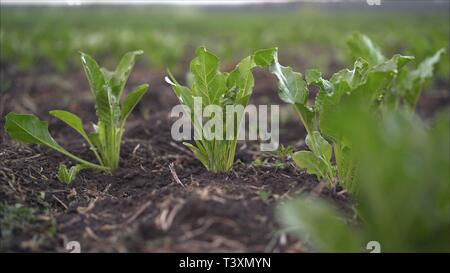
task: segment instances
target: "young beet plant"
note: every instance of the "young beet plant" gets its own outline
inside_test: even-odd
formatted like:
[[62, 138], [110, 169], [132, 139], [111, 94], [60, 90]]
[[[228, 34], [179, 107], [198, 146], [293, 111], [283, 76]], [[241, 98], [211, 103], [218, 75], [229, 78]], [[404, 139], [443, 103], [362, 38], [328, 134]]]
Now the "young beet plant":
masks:
[[140, 85], [121, 102], [122, 93], [126, 82], [135, 62], [135, 57], [143, 53], [142, 51], [134, 51], [125, 54], [114, 71], [110, 71], [104, 68], [100, 68], [94, 59], [85, 53], [81, 53], [81, 61], [89, 83], [91, 91], [95, 99], [95, 106], [98, 123], [93, 126], [93, 132], [89, 134], [84, 130], [82, 120], [74, 114], [64, 110], [55, 110], [48, 112], [53, 116], [69, 125], [85, 139], [96, 158], [98, 162], [94, 163], [85, 160], [67, 151], [54, 140], [48, 130], [48, 123], [40, 120], [35, 115], [18, 114], [11, 112], [6, 117], [5, 130], [12, 138], [24, 143], [44, 145], [65, 155], [79, 163], [69, 169], [64, 165], [60, 164], [57, 177], [60, 181], [68, 184], [72, 182], [77, 173], [83, 169], [92, 169], [104, 171], [111, 171], [117, 168], [119, 163], [121, 142], [124, 131], [124, 123], [134, 108], [148, 89], [148, 84]]
[[[231, 169], [233, 164], [239, 131], [243, 116], [238, 114], [236, 120], [233, 116], [231, 123], [224, 120], [218, 121], [223, 123], [222, 132], [218, 132], [219, 128], [213, 127], [211, 131], [206, 132], [203, 128], [209, 121], [204, 124], [195, 113], [195, 100], [201, 99], [201, 109], [213, 105], [221, 109], [223, 116], [234, 115], [233, 113], [227, 113], [227, 106], [239, 106], [246, 107], [248, 103], [253, 90], [254, 82], [252, 69], [258, 66], [268, 66], [267, 61], [276, 49], [275, 48], [258, 51], [254, 54], [245, 58], [238, 64], [234, 70], [229, 73], [223, 73], [219, 71], [219, 58], [202, 47], [197, 49], [195, 57], [190, 64], [190, 71], [192, 75], [190, 87], [183, 86], [179, 84], [169, 71], [169, 77], [165, 79], [172, 87], [179, 100], [186, 108], [190, 114], [190, 119], [196, 135], [200, 136], [197, 140], [194, 136], [194, 144], [184, 143], [210, 172], [225, 172]], [[211, 135], [217, 136], [218, 134], [223, 137], [217, 138], [211, 138]]]
[[[270, 61], [269, 70], [278, 78], [279, 95], [282, 100], [294, 106], [307, 132], [305, 141], [310, 151], [300, 151], [293, 154], [294, 162], [301, 168], [327, 182], [330, 187], [334, 186], [337, 181], [349, 191], [355, 191], [354, 178], [354, 162], [352, 154], [352, 144], [349, 140], [350, 136], [344, 135], [335, 128], [335, 120], [336, 112], [343, 108], [343, 103], [349, 100], [358, 100], [382, 118], [385, 113], [403, 108], [413, 111], [418, 98], [426, 82], [432, 76], [434, 67], [438, 62], [445, 50], [442, 49], [432, 56], [420, 63], [417, 69], [411, 70], [406, 65], [415, 58], [410, 56], [394, 55], [391, 59], [387, 59], [368, 37], [356, 33], [349, 41], [349, 47], [359, 55], [352, 68], [339, 70], [328, 80], [324, 79], [319, 71], [314, 69], [306, 71], [305, 76], [279, 64], [277, 58], [277, 54], [275, 50]], [[313, 105], [308, 105], [309, 89], [313, 84], [319, 88]], [[335, 165], [331, 160], [334, 151]]]

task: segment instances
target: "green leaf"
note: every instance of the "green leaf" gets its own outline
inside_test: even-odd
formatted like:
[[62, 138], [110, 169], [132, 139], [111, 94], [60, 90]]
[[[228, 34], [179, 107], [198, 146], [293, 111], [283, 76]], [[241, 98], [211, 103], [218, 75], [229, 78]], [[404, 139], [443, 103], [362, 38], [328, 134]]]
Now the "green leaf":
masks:
[[313, 83], [319, 83], [322, 79], [322, 75], [320, 71], [316, 69], [310, 69], [306, 71], [305, 75], [305, 79], [308, 85], [312, 84]]
[[350, 50], [351, 55], [355, 58], [361, 57], [366, 60], [372, 65], [375, 65], [384, 62], [385, 58], [378, 46], [373, 43], [372, 40], [365, 35], [356, 33], [351, 36], [351, 38], [346, 42]]
[[[246, 106], [248, 103], [249, 98], [252, 93], [254, 85], [254, 78], [251, 70], [255, 67], [255, 64], [252, 57], [250, 56], [243, 59], [229, 75], [227, 78], [227, 83], [228, 91], [226, 95], [230, 99], [231, 99], [233, 104], [240, 104]], [[235, 87], [238, 90], [234, 90]], [[235, 92], [229, 92], [233, 90]]]
[[[335, 87], [332, 89], [339, 89], [339, 87], [346, 88], [354, 89], [363, 84], [364, 83], [368, 72], [371, 66], [364, 58], [359, 58], [354, 62], [353, 69], [343, 69], [339, 71], [332, 76], [330, 80], [331, 84]], [[351, 90], [346, 90], [349, 91]]]
[[74, 155], [67, 151], [57, 143], [51, 136], [48, 131], [48, 123], [40, 120], [33, 115], [28, 115], [18, 114], [11, 112], [6, 117], [5, 126], [5, 130], [10, 136], [12, 138], [24, 143], [31, 144], [37, 144], [46, 146], [59, 152], [87, 166], [88, 167], [96, 169], [107, 170], [108, 168], [95, 164], [91, 163], [80, 158]]
[[375, 115], [363, 105], [349, 105], [346, 112], [342, 113], [337, 119], [338, 126], [351, 137], [352, 148], [351, 152], [355, 159], [356, 176], [354, 181], [357, 191], [352, 192], [352, 198], [355, 202], [357, 213], [363, 221], [362, 231], [366, 242], [370, 240], [376, 240], [380, 242], [383, 252], [450, 252], [450, 239], [448, 231], [450, 226], [450, 197], [448, 193], [450, 189], [448, 168], [450, 158], [448, 152], [449, 144], [449, 116], [447, 112], [440, 128], [436, 131], [408, 109], [403, 108], [393, 111], [386, 112], [381, 120], [379, 115]]
[[274, 48], [265, 49], [256, 51], [253, 56], [255, 64], [258, 66], [262, 67], [266, 67], [272, 65], [275, 60], [275, 58], [278, 48], [274, 47]]
[[355, 177], [354, 160], [351, 152], [351, 148], [341, 143], [338, 142], [333, 145], [338, 174], [339, 178], [339, 182], [344, 189], [351, 193], [355, 193], [357, 190], [357, 185], [355, 182]]
[[341, 215], [330, 205], [324, 201], [317, 199], [302, 197], [279, 206], [277, 210], [277, 216], [287, 229], [290, 230], [312, 246], [317, 250], [327, 252], [362, 252], [363, 246], [360, 233], [349, 226]]
[[279, 95], [280, 99], [287, 103], [292, 104], [299, 104], [306, 105], [308, 98], [309, 92], [307, 88], [306, 83], [303, 79], [301, 73], [294, 72], [291, 67], [284, 67], [279, 64], [276, 57], [275, 61], [271, 68], [271, 72], [275, 74], [278, 79]]
[[85, 168], [85, 166], [81, 164], [76, 164], [78, 165], [73, 166], [68, 170], [66, 166], [64, 164], [60, 164], [58, 170], [57, 177], [60, 182], [67, 184], [71, 184], [75, 178], [75, 177], [81, 170]]
[[372, 102], [381, 96], [385, 97], [394, 95], [398, 101], [401, 97], [392, 88], [398, 80], [399, 75], [407, 69], [404, 69], [405, 65], [415, 58], [411, 56], [404, 56], [397, 54], [390, 59], [371, 68], [366, 77], [365, 83], [360, 86], [359, 89], [363, 89], [364, 92], [360, 92], [360, 95], [364, 93], [367, 101]]
[[103, 67], [101, 68], [100, 69], [104, 77], [105, 82], [106, 82], [110, 83], [109, 82], [112, 78], [114, 76], [114, 72], [107, 69]]
[[[258, 65], [267, 65], [270, 61], [270, 56], [275, 49], [270, 49], [264, 52], [260, 51], [252, 55], [245, 58], [237, 64], [234, 70], [229, 73], [219, 71], [219, 59], [213, 54], [201, 47], [197, 49], [195, 58], [191, 61], [190, 66], [191, 71], [188, 75], [188, 81], [190, 88], [180, 85], [169, 71], [165, 81], [171, 85], [174, 92], [182, 104], [191, 111], [191, 121], [195, 133], [201, 136], [205, 136], [205, 132], [202, 129], [203, 124], [212, 120], [202, 120], [194, 116], [193, 101], [195, 97], [201, 97], [203, 106], [214, 105], [219, 106], [224, 114], [230, 116], [226, 111], [226, 106], [231, 105], [238, 105], [247, 106], [253, 90], [254, 80], [252, 69]], [[233, 165], [237, 139], [209, 140], [205, 138], [201, 140], [195, 140], [193, 144], [185, 143], [187, 146], [209, 171], [216, 172], [221, 172], [228, 171]], [[224, 122], [224, 126], [234, 126], [233, 131], [235, 138], [238, 134], [240, 120], [236, 120], [234, 115], [233, 122]], [[258, 64], [255, 63], [255, 57], [258, 61]], [[243, 118], [238, 115], [238, 118]]]
[[276, 76], [278, 80], [279, 94], [280, 98], [285, 102], [291, 104], [300, 104], [305, 105], [307, 101], [308, 97], [308, 90], [304, 81], [301, 73], [294, 72], [291, 67], [285, 67], [281, 65], [278, 61], [277, 48], [272, 48], [256, 51], [254, 55], [254, 60], [255, 64], [262, 67], [267, 67], [268, 65], [270, 71]]
[[80, 118], [74, 114], [67, 111], [59, 110], [53, 110], [48, 113], [53, 116], [64, 122], [75, 130], [86, 139], [88, 139], [88, 136], [83, 128], [83, 126], [82, 122]]
[[194, 96], [201, 96], [205, 105], [216, 104], [220, 104], [220, 101], [227, 90], [226, 83], [226, 77], [218, 71], [219, 65], [219, 60], [216, 56], [202, 47], [197, 49], [196, 54], [196, 58], [193, 59], [190, 65], [190, 69], [193, 75], [195, 80], [192, 87], [192, 92]]
[[59, 119], [67, 124], [75, 130], [86, 140], [90, 147], [90, 148], [94, 153], [96, 157], [100, 164], [102, 164], [102, 160], [100, 156], [97, 151], [100, 148], [93, 143], [88, 135], [83, 128], [82, 122], [80, 118], [74, 114], [66, 111], [60, 110], [53, 110], [49, 112], [52, 116], [53, 116]]
[[48, 131], [48, 122], [42, 121], [33, 115], [28, 115], [18, 114], [11, 112], [6, 116], [5, 127], [6, 132], [8, 133], [10, 137], [21, 142], [29, 144], [37, 144], [44, 145], [53, 149], [58, 150], [63, 149], [51, 136]]
[[341, 140], [341, 135], [334, 129], [334, 118], [336, 114], [341, 108], [341, 101], [343, 96], [350, 97], [356, 97], [356, 90], [360, 90], [367, 93], [373, 92], [373, 89], [366, 86], [364, 86], [369, 69], [369, 65], [364, 59], [357, 59], [354, 64], [353, 69], [343, 69], [334, 74], [330, 80], [328, 88], [326, 89], [319, 85], [321, 87], [316, 97], [315, 104], [315, 108], [319, 115], [319, 119], [320, 129], [323, 134], [334, 141]]
[[165, 81], [172, 86], [172, 88], [177, 96], [181, 103], [189, 107], [189, 109], [193, 110], [193, 97], [190, 89], [186, 87], [179, 84], [171, 73], [172, 72], [168, 71], [169, 77], [165, 77]]
[[390, 59], [386, 61], [375, 66], [374, 66], [373, 70], [376, 72], [386, 72], [396, 74], [407, 64], [413, 60], [414, 60], [414, 56], [406, 56], [398, 54], [396, 54]]
[[410, 106], [414, 108], [426, 82], [433, 76], [434, 67], [439, 63], [441, 56], [445, 53], [445, 49], [440, 49], [432, 56], [427, 58], [419, 64], [417, 69], [405, 74], [401, 81], [399, 85], [400, 91], [404, 96], [406, 101]]
[[123, 123], [127, 118], [141, 99], [146, 92], [148, 91], [149, 86], [148, 84], [144, 84], [139, 86], [138, 86], [135, 90], [128, 94], [128, 95], [122, 104], [121, 115], [121, 123]]
[[312, 152], [308, 151], [300, 151], [293, 154], [292, 157], [297, 166], [302, 169], [306, 169], [307, 173], [316, 175], [320, 178], [322, 178], [326, 177], [327, 170], [327, 166], [324, 161], [317, 156]]
[[97, 93], [96, 101], [96, 114], [99, 120], [102, 124], [108, 128], [114, 129], [119, 118], [120, 112], [119, 103], [115, 96], [112, 93], [110, 88], [106, 88]]
[[437, 51], [434, 55], [427, 58], [419, 64], [418, 68], [412, 73], [418, 76], [419, 78], [424, 79], [431, 78], [433, 75], [434, 68], [441, 58], [445, 53], [445, 49], [441, 47], [441, 49]]
[[320, 132], [316, 131], [315, 130], [312, 134], [308, 134], [306, 137], [305, 141], [307, 145], [316, 156], [321, 157], [328, 163], [331, 159], [332, 152], [332, 148], [330, 144], [321, 136]]
[[126, 53], [122, 58], [111, 77], [109, 83], [111, 87], [113, 95], [118, 99], [120, 99], [122, 93], [125, 85], [128, 79], [130, 73], [135, 63], [135, 56], [143, 54], [143, 50], [137, 50], [139, 51], [134, 51]]
[[95, 97], [96, 97], [98, 93], [106, 88], [106, 83], [102, 72], [99, 66], [95, 60], [90, 56], [89, 55], [82, 52], [80, 52], [81, 56], [82, 65], [89, 82], [91, 90], [94, 96]]
[[105, 149], [104, 144], [105, 143], [102, 143], [101, 139], [104, 139], [104, 127], [99, 127], [95, 125], [94, 124], [94, 128], [95, 132], [89, 134], [89, 139], [93, 144], [99, 151], [103, 151]]
[[208, 158], [208, 155], [202, 151], [202, 150], [195, 146], [189, 143], [185, 142], [182, 143], [191, 150], [194, 154], [197, 159], [204, 165], [207, 170], [210, 170], [210, 166]]
[[[295, 72], [289, 67], [285, 67], [279, 64], [276, 50], [268, 51], [272, 53], [272, 59], [266, 59], [266, 61], [258, 61], [261, 65], [272, 61], [269, 69], [278, 79], [279, 98], [288, 104], [293, 104], [295, 109], [307, 131], [310, 132], [316, 128], [316, 123], [314, 110], [310, 109], [307, 104], [309, 93], [306, 82], [303, 79], [302, 74]], [[259, 54], [263, 56], [268, 56], [267, 52]]]

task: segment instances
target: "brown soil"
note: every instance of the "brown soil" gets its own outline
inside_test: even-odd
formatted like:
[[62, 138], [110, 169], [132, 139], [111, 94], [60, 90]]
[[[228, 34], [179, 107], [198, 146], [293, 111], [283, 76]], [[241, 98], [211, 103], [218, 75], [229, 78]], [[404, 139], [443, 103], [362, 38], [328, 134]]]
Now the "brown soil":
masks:
[[[57, 77], [15, 74], [10, 86], [1, 94], [0, 105], [0, 203], [11, 205], [18, 204], [34, 209], [35, 220], [16, 226], [6, 234], [6, 225], [1, 228], [0, 251], [64, 251], [65, 241], [80, 241], [82, 251], [123, 252], [300, 252], [305, 250], [300, 242], [285, 234], [276, 220], [274, 209], [279, 202], [300, 193], [314, 194], [337, 204], [344, 211], [351, 211], [351, 202], [345, 193], [323, 189], [314, 177], [296, 169], [291, 162], [277, 158], [274, 154], [260, 153], [256, 142], [242, 143], [238, 146], [235, 165], [232, 171], [224, 174], [209, 174], [182, 144], [171, 140], [169, 111], [177, 102], [169, 87], [163, 82], [164, 74], [137, 68], [132, 74], [128, 87], [149, 81], [151, 90], [129, 119], [124, 138], [120, 168], [112, 174], [89, 171], [82, 171], [70, 186], [58, 182], [54, 173], [60, 163], [71, 164], [68, 159], [57, 153], [42, 147], [17, 144], [3, 133], [4, 115], [10, 111], [36, 114], [42, 119], [49, 120], [50, 131], [56, 140], [70, 151], [93, 161], [92, 155], [74, 132], [46, 114], [52, 109], [66, 109], [80, 115], [86, 124], [95, 121], [93, 105], [83, 73], [76, 73], [63, 80]], [[282, 144], [292, 144], [296, 150], [302, 147], [305, 134], [294, 113], [288, 107], [282, 109], [286, 117], [282, 121], [280, 135]], [[279, 103], [274, 80], [271, 76], [257, 71], [253, 103]], [[427, 116], [443, 105], [448, 105], [448, 94], [445, 90], [426, 93], [419, 105], [419, 112]], [[10, 76], [6, 65], [2, 65], [2, 76]], [[264, 163], [256, 165], [252, 163], [258, 158]]]

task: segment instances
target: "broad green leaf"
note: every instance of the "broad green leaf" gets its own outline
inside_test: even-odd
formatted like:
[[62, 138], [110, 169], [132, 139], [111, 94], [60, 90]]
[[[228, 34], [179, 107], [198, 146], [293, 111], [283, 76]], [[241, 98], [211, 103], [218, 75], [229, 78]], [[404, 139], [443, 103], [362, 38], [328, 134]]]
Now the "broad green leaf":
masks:
[[11, 112], [6, 117], [5, 126], [5, 130], [10, 136], [12, 138], [24, 143], [31, 144], [37, 144], [46, 146], [59, 152], [91, 168], [98, 169], [106, 170], [108, 168], [95, 164], [91, 163], [80, 158], [74, 155], [67, 151], [57, 143], [51, 136], [48, 131], [48, 123], [40, 120], [33, 115], [28, 115], [18, 114]]
[[129, 94], [128, 95], [122, 104], [121, 115], [121, 122], [123, 123], [127, 118], [134, 108], [136, 106], [143, 96], [148, 90], [148, 84], [144, 84], [139, 86], [133, 91]]
[[83, 126], [82, 122], [80, 118], [74, 114], [67, 111], [59, 110], [53, 110], [48, 113], [53, 116], [64, 122], [75, 130], [86, 139], [89, 139], [88, 136], [83, 128]]
[[310, 69], [306, 71], [305, 75], [305, 79], [308, 85], [312, 84], [313, 83], [319, 83], [322, 79], [322, 75], [320, 71], [316, 69]]
[[347, 42], [351, 54], [354, 59], [361, 57], [368, 61], [371, 65], [375, 65], [384, 62], [385, 58], [378, 46], [377, 46], [371, 41], [372, 40], [363, 34], [355, 33], [351, 37]]
[[195, 80], [192, 87], [192, 91], [193, 95], [202, 97], [203, 101], [206, 105], [215, 104], [220, 104], [220, 101], [227, 89], [226, 84], [226, 78], [223, 74], [219, 72], [219, 59], [214, 55], [202, 47], [197, 49], [196, 54], [196, 58], [193, 59], [190, 65], [190, 69], [193, 75]]
[[348, 87], [354, 89], [364, 83], [368, 72], [370, 68], [370, 64], [365, 60], [359, 57], [354, 64], [353, 69], [343, 69], [339, 71], [332, 76], [330, 80], [331, 84], [334, 85], [334, 89], [338, 89], [340, 85], [344, 84], [344, 87]]
[[[345, 69], [341, 70], [333, 75], [329, 82], [321, 78], [317, 78], [317, 74], [315, 74], [316, 78], [309, 76], [312, 83], [317, 84], [320, 88], [315, 100], [315, 110], [320, 114], [320, 127], [323, 131], [326, 123], [331, 122], [342, 96], [345, 94], [350, 94], [357, 88], [364, 84], [365, 82], [369, 67], [367, 62], [362, 59], [355, 60], [353, 70]], [[328, 137], [337, 137], [331, 132], [325, 130]]]
[[266, 49], [255, 52], [254, 56], [254, 60], [255, 64], [262, 67], [267, 67], [268, 65], [270, 71], [277, 77], [278, 81], [279, 93], [280, 99], [287, 103], [292, 104], [299, 104], [306, 105], [308, 98], [308, 90], [304, 81], [301, 73], [294, 72], [291, 67], [285, 67], [279, 64], [278, 59], [277, 52], [277, 48]]
[[276, 56], [276, 51], [277, 53], [278, 48], [268, 48], [270, 49], [265, 49], [256, 51], [253, 56], [254, 56], [254, 61], [256, 65], [262, 67], [266, 67], [272, 65], [275, 60], [274, 56]]
[[396, 74], [407, 64], [413, 60], [414, 60], [414, 56], [406, 56], [398, 54], [396, 54], [390, 59], [375, 66], [374, 66], [373, 70], [377, 72], [386, 72]]
[[122, 58], [112, 75], [111, 79], [109, 83], [111, 87], [113, 95], [118, 99], [120, 99], [122, 93], [125, 85], [128, 79], [130, 73], [135, 63], [135, 56], [143, 54], [143, 50], [137, 50], [139, 51], [134, 51], [126, 53]]
[[356, 98], [359, 89], [363, 94], [358, 96], [372, 97], [374, 89], [365, 86], [370, 69], [369, 65], [364, 59], [357, 59], [354, 64], [353, 69], [344, 69], [334, 74], [328, 83], [330, 84], [329, 90], [324, 89], [323, 87], [319, 85], [321, 87], [316, 97], [315, 104], [315, 108], [319, 115], [319, 119], [320, 129], [323, 134], [334, 141], [339, 141], [342, 137], [334, 128], [334, 121], [337, 111], [339, 111], [341, 107], [341, 101], [343, 96]]
[[316, 175], [322, 178], [326, 177], [327, 170], [327, 166], [323, 160], [316, 156], [313, 152], [307, 151], [300, 151], [293, 154], [292, 157], [297, 166], [302, 169], [306, 169], [307, 173]]
[[367, 99], [369, 102], [378, 97], [392, 92], [391, 88], [393, 81], [396, 81], [398, 76], [402, 72], [405, 65], [415, 58], [411, 56], [404, 56], [397, 54], [390, 59], [371, 68], [365, 80], [364, 84], [360, 86], [360, 89], [365, 89], [364, 93], [367, 95]]
[[445, 53], [445, 49], [440, 49], [432, 56], [427, 58], [421, 62], [417, 69], [405, 74], [401, 81], [399, 85], [400, 91], [405, 98], [406, 102], [412, 107], [416, 107], [415, 106], [420, 95], [427, 80], [433, 76], [434, 67], [437, 65], [440, 60], [441, 56]]
[[281, 100], [287, 103], [292, 104], [299, 104], [306, 105], [308, 98], [309, 92], [307, 88], [306, 83], [303, 79], [301, 73], [294, 72], [291, 67], [284, 67], [279, 64], [277, 59], [271, 68], [271, 72], [275, 74], [278, 79], [279, 95]]
[[330, 144], [321, 136], [320, 132], [316, 131], [313, 131], [312, 134], [308, 134], [306, 137], [305, 141], [307, 145], [315, 155], [321, 157], [328, 163], [331, 159], [332, 152], [332, 148]]
[[306, 241], [316, 250], [326, 252], [361, 252], [364, 247], [360, 233], [350, 227], [345, 221], [343, 217], [329, 204], [321, 200], [304, 197], [300, 197], [279, 206], [277, 210], [277, 216], [287, 229], [298, 235], [302, 240]]
[[82, 52], [80, 52], [81, 56], [82, 65], [89, 82], [91, 90], [94, 96], [95, 97], [96, 97], [98, 93], [106, 88], [106, 83], [102, 72], [99, 66], [95, 60], [90, 56], [89, 55]]
[[383, 95], [390, 95], [390, 87], [393, 81], [399, 72], [413, 57], [407, 56], [396, 55], [390, 59], [375, 66], [370, 66], [363, 58], [356, 61], [352, 70], [344, 69], [334, 74], [328, 83], [332, 86], [326, 90], [323, 84], [324, 80], [316, 79], [313, 81], [321, 87], [316, 97], [315, 106], [320, 115], [320, 127], [323, 133], [334, 140], [341, 139], [338, 133], [333, 130], [334, 118], [341, 107], [341, 101], [343, 96], [351, 97], [364, 101], [371, 108], [375, 101]]
[[445, 49], [441, 47], [441, 49], [437, 51], [434, 55], [427, 58], [419, 64], [418, 68], [414, 71], [413, 70], [413, 74], [416, 74], [418, 78], [419, 77], [423, 79], [431, 78], [433, 75], [434, 68], [441, 58], [445, 53]]
[[42, 121], [33, 115], [28, 115], [18, 114], [11, 112], [6, 116], [5, 127], [6, 132], [8, 133], [10, 137], [21, 142], [29, 144], [37, 144], [44, 145], [53, 149], [58, 150], [63, 149], [51, 136], [48, 131], [48, 122]]
[[232, 72], [228, 75], [227, 80], [227, 86], [229, 90], [237, 89], [234, 95], [231, 99], [233, 100], [234, 104], [240, 104], [245, 106], [248, 104], [248, 100], [253, 90], [254, 84], [254, 78], [251, 70], [255, 67], [255, 64], [252, 57], [250, 56], [241, 61]]

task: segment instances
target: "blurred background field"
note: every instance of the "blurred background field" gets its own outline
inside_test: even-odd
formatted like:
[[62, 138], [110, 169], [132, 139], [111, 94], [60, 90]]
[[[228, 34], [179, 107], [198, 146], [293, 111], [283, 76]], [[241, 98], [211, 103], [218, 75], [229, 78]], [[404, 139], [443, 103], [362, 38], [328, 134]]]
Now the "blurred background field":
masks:
[[[310, 68], [318, 68], [327, 74], [353, 63], [346, 51], [345, 42], [353, 32], [365, 33], [380, 45], [387, 56], [398, 53], [415, 55], [418, 62], [443, 47], [449, 49], [449, 17], [448, 4], [428, 9], [421, 6], [415, 8], [406, 2], [392, 9], [373, 7], [363, 3], [342, 5], [312, 4], [276, 4], [227, 7], [209, 6], [48, 6], [1, 6], [0, 49], [2, 70], [13, 68], [18, 71], [32, 71], [38, 74], [47, 73], [63, 74], [80, 69], [77, 51], [81, 50], [90, 54], [107, 66], [116, 62], [124, 52], [135, 49], [144, 49], [146, 58], [139, 64], [152, 71], [164, 71], [168, 68], [180, 72], [185, 70], [196, 48], [203, 45], [218, 55], [230, 66], [243, 57], [260, 48], [279, 46], [282, 62], [300, 71]], [[436, 81], [449, 81], [449, 60], [447, 56], [439, 67]], [[9, 74], [2, 72], [3, 90]]]

